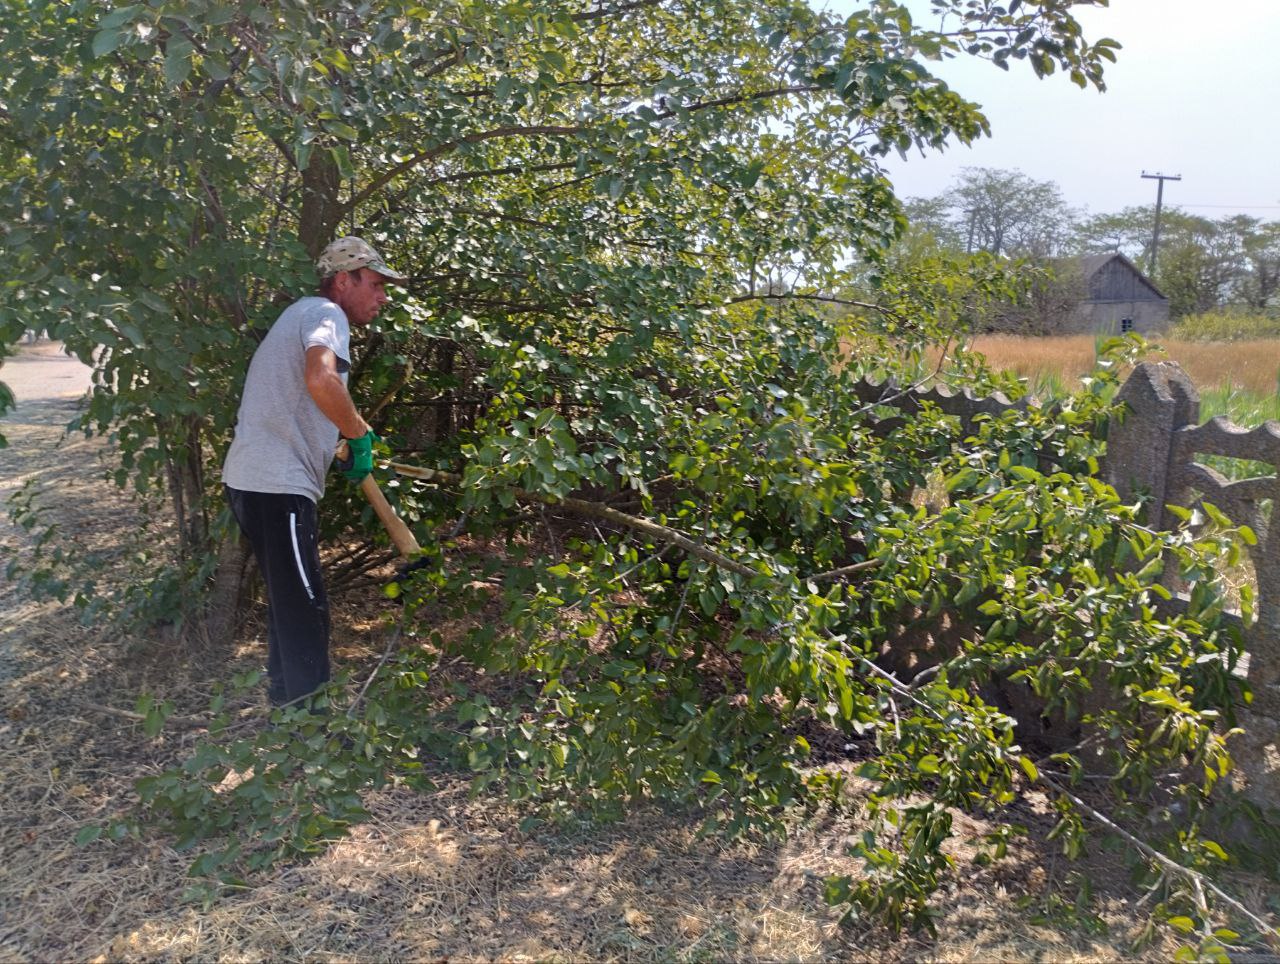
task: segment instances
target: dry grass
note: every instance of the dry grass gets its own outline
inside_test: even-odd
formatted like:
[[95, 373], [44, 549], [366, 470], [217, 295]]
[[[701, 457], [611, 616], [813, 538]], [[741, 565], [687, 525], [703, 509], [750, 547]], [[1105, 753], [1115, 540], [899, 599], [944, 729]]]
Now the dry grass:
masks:
[[[1166, 358], [1179, 362], [1200, 389], [1228, 387], [1260, 395], [1275, 395], [1280, 377], [1280, 339], [1226, 342], [1196, 342], [1157, 338], [1152, 340], [1164, 349]], [[994, 368], [1011, 370], [1027, 379], [1033, 387], [1050, 380], [1071, 387], [1094, 367], [1096, 339], [1091, 335], [1033, 338], [1004, 335], [986, 335], [975, 338], [972, 347], [986, 356]]]
[[[1131, 956], [1128, 943], [1142, 914], [1115, 857], [1099, 855], [1073, 866], [1027, 842], [994, 868], [979, 868], [964, 845], [955, 849], [961, 872], [939, 897], [941, 938], [895, 937], [873, 928], [842, 928], [819, 896], [822, 873], [857, 870], [843, 852], [857, 826], [833, 821], [799, 829], [783, 844], [731, 844], [697, 837], [693, 815], [641, 811], [619, 825], [522, 834], [518, 814], [497, 799], [469, 797], [465, 776], [440, 769], [434, 794], [387, 790], [366, 794], [372, 818], [311, 862], [282, 867], [252, 880], [249, 889], [205, 907], [181, 900], [191, 854], [178, 854], [164, 837], [73, 845], [77, 829], [130, 807], [133, 780], [185, 757], [200, 733], [181, 729], [148, 740], [135, 722], [94, 709], [95, 704], [127, 708], [143, 688], [175, 702], [179, 715], [198, 712], [213, 680], [262, 663], [262, 641], [252, 627], [226, 660], [196, 660], [172, 637], [123, 638], [82, 625], [66, 607], [31, 602], [9, 583], [0, 587], [5, 618], [0, 639], [0, 958], [7, 960], [362, 960], [447, 958], [497, 960], [1112, 960]], [[62, 523], [86, 542], [124, 552], [137, 523], [132, 507], [84, 471], [93, 447], [55, 447], [63, 410], [26, 406], [3, 425], [14, 446], [0, 454], [0, 482], [32, 474], [58, 481], [56, 508]], [[1102, 937], [1078, 929], [1066, 918], [1036, 925], [1015, 898], [1037, 899], [1073, 869], [1095, 880], [1094, 914], [1110, 928]], [[370, 594], [335, 599], [342, 662], [370, 661], [379, 647], [375, 605]], [[1044, 830], [1044, 804], [1034, 798], [1017, 804], [1014, 820]], [[23, 552], [26, 535], [0, 521], [0, 543], [7, 552]], [[960, 813], [958, 830], [977, 834], [987, 826]], [[1166, 960], [1174, 947], [1167, 940], [1143, 953]]]

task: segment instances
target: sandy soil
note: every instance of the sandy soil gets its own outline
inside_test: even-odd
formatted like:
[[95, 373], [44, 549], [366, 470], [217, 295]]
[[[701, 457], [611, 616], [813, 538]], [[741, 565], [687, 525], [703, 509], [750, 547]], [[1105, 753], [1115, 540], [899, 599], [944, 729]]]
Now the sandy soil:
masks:
[[[20, 412], [44, 404], [83, 397], [91, 385], [91, 369], [65, 353], [60, 342], [43, 340], [31, 345], [23, 345], [18, 354], [5, 360], [0, 366], [0, 378], [14, 393]], [[5, 421], [13, 419], [11, 414]]]
[[[64, 524], [73, 538], [84, 533], [83, 525], [88, 519], [88, 505], [99, 496], [102, 444], [96, 441], [66, 435], [66, 426], [74, 419], [91, 384], [90, 368], [63, 353], [60, 343], [44, 341], [27, 346], [0, 366], [0, 382], [4, 382], [15, 395], [16, 407], [0, 417], [0, 432], [8, 440], [8, 448], [0, 448], [0, 504], [6, 505], [23, 488], [43, 488], [56, 478], [65, 490], [58, 496]], [[25, 647], [19, 638], [27, 626], [49, 619], [57, 604], [36, 604], [26, 597], [13, 579], [5, 578], [0, 585], [0, 678], [10, 677], [21, 662], [20, 653]], [[29, 544], [29, 538], [6, 511], [0, 511], [0, 571], [6, 570], [11, 559]]]

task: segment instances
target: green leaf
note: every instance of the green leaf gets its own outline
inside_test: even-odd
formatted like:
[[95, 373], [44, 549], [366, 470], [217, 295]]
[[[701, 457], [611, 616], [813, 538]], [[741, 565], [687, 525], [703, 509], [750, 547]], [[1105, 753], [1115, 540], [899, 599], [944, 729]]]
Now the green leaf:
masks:
[[116, 50], [124, 40], [125, 32], [116, 28], [109, 28], [98, 31], [92, 40], [91, 47], [94, 58], [101, 58]]
[[323, 126], [330, 133], [345, 140], [354, 141], [358, 139], [358, 130], [349, 124], [337, 121], [325, 121]]
[[1033, 782], [1037, 781], [1039, 777], [1038, 769], [1033, 761], [1024, 755], [1019, 755], [1017, 758], [1019, 763], [1029, 780]]
[[1201, 840], [1202, 847], [1218, 859], [1224, 862], [1229, 862], [1229, 856], [1219, 844], [1212, 840], [1205, 839]]
[[1190, 917], [1184, 916], [1175, 916], [1168, 919], [1167, 923], [1171, 926], [1183, 933], [1190, 933], [1195, 927], [1195, 923]]
[[940, 760], [935, 754], [929, 754], [917, 760], [916, 769], [920, 772], [928, 774], [936, 774], [940, 772]]
[[343, 72], [350, 72], [351, 68], [351, 64], [346, 54], [340, 47], [333, 46], [324, 52], [323, 58], [326, 62]]
[[204, 54], [201, 60], [201, 67], [205, 74], [215, 81], [220, 81], [224, 80], [230, 76], [230, 69], [228, 65], [224, 60], [210, 54]]
[[1152, 705], [1166, 706], [1173, 708], [1180, 708], [1183, 704], [1174, 695], [1166, 690], [1158, 689], [1151, 689], [1143, 692], [1138, 696], [1142, 702]]
[[169, 41], [164, 60], [164, 77], [169, 87], [177, 87], [185, 81], [191, 72], [193, 47], [190, 41], [183, 37], [172, 37]]
[[334, 160], [339, 174], [342, 178], [347, 179], [354, 178], [355, 174], [347, 147], [340, 144], [330, 148], [330, 153]]
[[75, 836], [74, 841], [77, 846], [83, 846], [98, 839], [104, 830], [100, 825], [87, 825], [79, 830]]
[[97, 24], [98, 30], [107, 30], [121, 27], [134, 18], [141, 5], [137, 4], [131, 4], [114, 10], [102, 18]]

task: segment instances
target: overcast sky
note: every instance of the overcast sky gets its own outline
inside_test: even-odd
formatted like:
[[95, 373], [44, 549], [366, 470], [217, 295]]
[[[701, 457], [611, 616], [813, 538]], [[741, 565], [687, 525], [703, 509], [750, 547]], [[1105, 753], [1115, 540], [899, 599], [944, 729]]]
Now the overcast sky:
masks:
[[[900, 197], [932, 196], [944, 191], [964, 166], [1016, 169], [1033, 178], [1057, 182], [1069, 204], [1100, 214], [1155, 201], [1157, 181], [1140, 179], [1142, 171], [1182, 175], [1182, 182], [1165, 182], [1165, 203], [1212, 218], [1243, 212], [1270, 220], [1280, 220], [1280, 0], [1111, 0], [1111, 7], [1078, 11], [1089, 40], [1109, 36], [1123, 44], [1117, 63], [1107, 68], [1105, 93], [1080, 89], [1059, 73], [1039, 81], [1024, 62], [1012, 61], [1009, 73], [969, 56], [935, 65], [937, 73], [963, 96], [982, 104], [993, 133], [970, 148], [955, 145], [944, 153], [887, 162]], [[863, 0], [811, 0], [814, 6], [842, 14], [865, 5]], [[918, 25], [931, 25], [928, 0], [908, 0]]]

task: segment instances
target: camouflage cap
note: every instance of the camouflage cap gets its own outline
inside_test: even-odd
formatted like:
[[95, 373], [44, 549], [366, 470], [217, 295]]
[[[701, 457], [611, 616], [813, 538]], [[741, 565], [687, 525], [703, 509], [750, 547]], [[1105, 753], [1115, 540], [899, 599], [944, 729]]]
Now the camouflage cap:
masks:
[[316, 268], [321, 279], [327, 278], [339, 272], [368, 268], [389, 279], [396, 281], [406, 281], [407, 276], [388, 267], [380, 255], [369, 243], [358, 237], [349, 236], [340, 238], [330, 243], [323, 251], [317, 261]]

